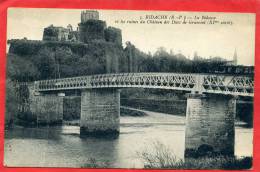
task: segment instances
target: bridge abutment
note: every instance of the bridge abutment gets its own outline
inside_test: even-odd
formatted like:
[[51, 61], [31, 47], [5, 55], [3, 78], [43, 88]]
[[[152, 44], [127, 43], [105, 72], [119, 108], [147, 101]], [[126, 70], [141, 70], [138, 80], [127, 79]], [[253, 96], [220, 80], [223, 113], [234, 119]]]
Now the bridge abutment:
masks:
[[236, 98], [229, 96], [210, 95], [200, 94], [188, 94], [187, 97], [186, 120], [185, 143], [185, 158], [204, 156], [211, 155], [221, 155], [234, 156], [234, 146], [235, 132], [234, 125], [236, 106]]
[[81, 97], [81, 106], [80, 129], [80, 135], [92, 135], [92, 136], [112, 134], [117, 135], [119, 134], [120, 116], [120, 93], [118, 89], [88, 89], [82, 90]]
[[42, 95], [44, 94], [40, 94], [36, 96], [34, 96], [32, 103], [31, 109], [30, 109], [32, 114], [36, 114], [35, 115], [37, 119], [37, 124], [43, 125], [52, 124], [57, 124], [62, 123], [63, 117], [63, 100], [64, 94], [58, 94], [58, 96], [55, 94], [50, 94]]

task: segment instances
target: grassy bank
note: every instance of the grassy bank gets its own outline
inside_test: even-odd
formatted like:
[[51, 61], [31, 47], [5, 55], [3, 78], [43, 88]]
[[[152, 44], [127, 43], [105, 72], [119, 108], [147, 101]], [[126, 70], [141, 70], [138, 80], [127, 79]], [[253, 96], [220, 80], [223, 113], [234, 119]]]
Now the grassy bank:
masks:
[[122, 106], [133, 107], [131, 108], [141, 109], [149, 111], [171, 114], [176, 115], [185, 116], [186, 110], [186, 100], [175, 100], [159, 99], [159, 95], [158, 98], [150, 99], [152, 98], [122, 98], [121, 101]]
[[181, 159], [178, 159], [170, 149], [161, 143], [159, 142], [155, 142], [154, 144], [153, 142], [152, 150], [148, 150], [141, 152], [137, 153], [139, 157], [143, 160], [145, 169], [146, 168], [153, 168], [178, 169], [214, 169], [231, 170], [235, 170], [248, 169], [252, 168], [252, 157], [244, 157], [240, 158], [236, 157], [228, 157], [222, 156], [212, 157], [190, 158], [186, 158], [185, 161]]
[[147, 114], [145, 112], [130, 108], [124, 107], [121, 106], [120, 109], [120, 116], [127, 116], [140, 117], [147, 116]]

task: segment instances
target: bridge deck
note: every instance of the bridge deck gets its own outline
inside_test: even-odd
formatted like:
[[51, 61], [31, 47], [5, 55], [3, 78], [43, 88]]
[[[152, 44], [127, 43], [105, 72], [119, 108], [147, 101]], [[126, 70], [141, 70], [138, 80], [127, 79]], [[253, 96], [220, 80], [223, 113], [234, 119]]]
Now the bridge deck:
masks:
[[135, 87], [140, 88], [154, 88], [165, 89], [180, 90], [203, 93], [229, 94], [232, 95], [248, 96], [253, 97], [254, 95], [254, 80], [253, 76], [234, 75], [206, 74], [196, 74], [174, 73], [121, 73], [117, 74], [105, 74], [84, 76], [68, 78], [57, 79], [47, 80], [35, 81], [35, 90], [40, 92], [49, 91], [69, 90], [74, 89], [80, 89], [103, 88], [131, 88]]

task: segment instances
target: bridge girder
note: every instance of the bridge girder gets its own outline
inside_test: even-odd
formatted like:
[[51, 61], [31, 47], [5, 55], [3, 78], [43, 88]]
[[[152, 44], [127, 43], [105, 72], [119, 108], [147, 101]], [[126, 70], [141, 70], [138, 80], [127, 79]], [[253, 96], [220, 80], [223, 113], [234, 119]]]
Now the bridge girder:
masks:
[[121, 73], [119, 74], [105, 74], [84, 76], [68, 78], [35, 81], [35, 91], [41, 92], [52, 91], [70, 90], [81, 89], [104, 88], [152, 88], [163, 89], [180, 90], [198, 93], [209, 93], [253, 97], [254, 95], [254, 78], [251, 76], [208, 74], [196, 74], [174, 73]]

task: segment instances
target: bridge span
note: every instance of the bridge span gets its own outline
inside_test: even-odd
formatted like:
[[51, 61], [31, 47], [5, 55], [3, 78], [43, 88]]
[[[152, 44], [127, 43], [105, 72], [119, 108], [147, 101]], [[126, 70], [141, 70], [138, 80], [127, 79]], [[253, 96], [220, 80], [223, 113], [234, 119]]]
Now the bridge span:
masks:
[[[121, 74], [106, 74], [57, 79], [36, 81], [32, 86], [33, 94], [30, 94], [30, 109], [37, 117], [37, 121], [44, 121], [47, 123], [51, 121], [62, 121], [63, 113], [63, 100], [66, 90], [80, 90], [81, 94], [81, 108], [80, 131], [80, 135], [102, 135], [113, 134], [118, 135], [120, 131], [120, 88], [153, 88], [160, 89], [181, 90], [189, 92], [187, 96], [185, 142], [185, 157], [194, 157], [208, 154], [209, 150], [212, 153], [223, 155], [234, 155], [234, 138], [235, 134], [234, 125], [236, 110], [236, 101], [241, 96], [254, 97], [254, 80], [253, 76], [239, 75], [203, 74], [165, 73], [123, 73]], [[204, 150], [208, 150], [206, 152], [200, 152]]]
[[35, 84], [35, 90], [40, 92], [65, 90], [76, 89], [104, 88], [131, 88], [135, 87], [140, 88], [152, 88], [163, 89], [180, 90], [189, 91], [195, 93], [206, 93], [225, 94], [241, 96], [245, 96], [254, 97], [253, 89], [254, 85], [254, 80], [252, 76], [238, 75], [205, 74], [195, 74], [173, 73], [123, 73], [121, 74], [106, 74], [85, 76], [59, 79], [36, 81]]

